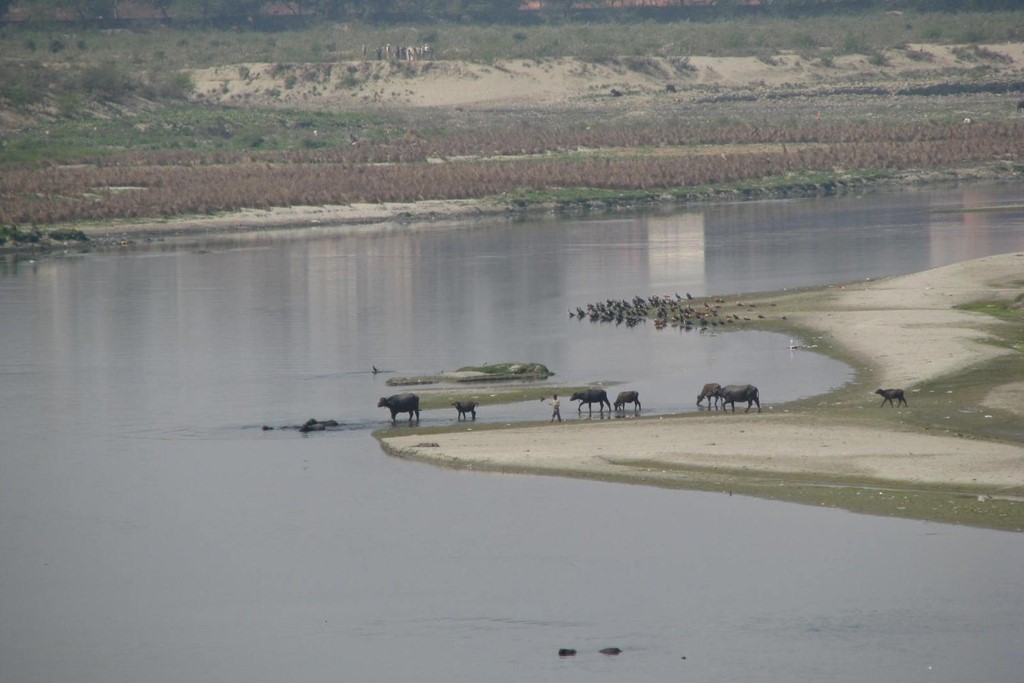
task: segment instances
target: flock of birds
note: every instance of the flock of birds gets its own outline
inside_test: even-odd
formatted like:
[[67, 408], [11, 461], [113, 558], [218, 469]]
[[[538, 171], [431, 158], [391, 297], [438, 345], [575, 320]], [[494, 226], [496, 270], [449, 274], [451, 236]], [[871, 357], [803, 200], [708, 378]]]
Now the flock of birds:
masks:
[[569, 318], [588, 319], [592, 322], [623, 324], [632, 327], [653, 318], [655, 328], [674, 327], [688, 330], [695, 329], [704, 330], [711, 326], [724, 325], [751, 319], [752, 314], [761, 319], [766, 316], [752, 312], [756, 305], [737, 301], [736, 305], [746, 314], [722, 312], [722, 308], [726, 303], [724, 299], [717, 298], [710, 302], [698, 303], [689, 292], [684, 295], [651, 295], [647, 297], [636, 296], [631, 300], [618, 300], [610, 299], [569, 310]]

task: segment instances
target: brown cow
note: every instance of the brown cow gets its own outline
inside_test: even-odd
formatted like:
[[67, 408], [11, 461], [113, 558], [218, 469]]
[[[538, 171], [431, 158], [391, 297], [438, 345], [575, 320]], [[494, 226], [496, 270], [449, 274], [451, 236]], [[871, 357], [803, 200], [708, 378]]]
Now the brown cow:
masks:
[[708, 407], [711, 408], [713, 401], [717, 408], [721, 398], [717, 395], [717, 391], [721, 388], [719, 384], [715, 383], [705, 384], [697, 398], [697, 405], [701, 407], [701, 403], [705, 398], [708, 399]]

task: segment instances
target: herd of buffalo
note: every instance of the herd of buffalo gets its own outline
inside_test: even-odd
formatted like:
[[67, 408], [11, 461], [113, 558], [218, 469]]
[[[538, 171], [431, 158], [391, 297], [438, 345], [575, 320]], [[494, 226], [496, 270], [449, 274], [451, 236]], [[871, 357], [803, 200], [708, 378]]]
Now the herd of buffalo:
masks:
[[[712, 383], [704, 385], [697, 397], [697, 406], [707, 399], [709, 408], [726, 410], [731, 404], [732, 412], [736, 413], [736, 402], [746, 402], [746, 414], [756, 405], [761, 413], [761, 394], [753, 384], [730, 384], [724, 385]], [[594, 415], [594, 403], [597, 403], [600, 415], [604, 415], [604, 406], [608, 406], [608, 413], [626, 411], [626, 403], [632, 403], [634, 415], [641, 412], [640, 395], [638, 391], [620, 391], [613, 404], [608, 399], [608, 392], [603, 389], [588, 389], [572, 393], [568, 399], [581, 401], [577, 413], [583, 414], [583, 408], [586, 404], [588, 415]], [[420, 397], [413, 393], [398, 393], [391, 396], [384, 396], [377, 403], [377, 408], [385, 408], [391, 411], [391, 425], [395, 422], [396, 415], [409, 413], [409, 422], [420, 421]], [[889, 403], [894, 408], [908, 404], [902, 389], [880, 389], [875, 392], [883, 397], [882, 405]], [[476, 410], [479, 405], [476, 401], [458, 400], [453, 403], [460, 420], [476, 420]]]
[[[592, 322], [613, 322], [631, 327], [652, 317], [658, 329], [668, 325], [689, 329], [696, 327], [702, 330], [711, 325], [718, 325], [751, 318], [732, 314], [721, 314], [719, 308], [725, 302], [721, 299], [699, 304], [689, 292], [682, 296], [677, 293], [674, 297], [666, 295], [637, 296], [630, 300], [607, 300], [568, 310], [570, 318], [588, 319]], [[707, 408], [726, 410], [730, 405], [735, 413], [735, 403], [747, 402], [746, 413], [754, 406], [761, 412], [759, 389], [750, 384], [721, 385], [717, 383], [709, 383], [704, 385], [697, 398], [699, 408], [707, 399]], [[606, 390], [594, 388], [576, 392], [570, 396], [570, 401], [578, 401], [578, 413], [582, 413], [583, 404], [588, 406], [588, 414], [592, 416], [593, 404], [598, 404], [601, 416], [606, 406], [609, 412], [624, 412], [626, 404], [632, 404], [637, 415], [642, 409], [638, 391], [621, 391], [614, 403], [610, 402]], [[398, 414], [409, 413], [409, 422], [419, 421], [419, 397], [411, 392], [379, 398], [378, 407], [389, 408], [393, 425]], [[882, 407], [887, 402], [894, 407], [907, 405], [903, 389], [878, 389], [875, 393], [883, 397]], [[478, 403], [471, 401], [456, 401], [451, 405], [457, 409], [457, 420], [475, 420]], [[753, 304], [738, 302], [736, 306], [754, 308]]]
[[[758, 387], [751, 385], [724, 385], [709, 383], [704, 385], [697, 398], [697, 405], [701, 406], [707, 399], [707, 407], [726, 410], [729, 405], [734, 413], [736, 402], [747, 403], [746, 413], [754, 406], [761, 412]], [[588, 405], [588, 414], [592, 415], [592, 404], [598, 404], [601, 416], [606, 405], [610, 414], [614, 411], [624, 411], [626, 404], [633, 404], [635, 414], [642, 410], [638, 391], [621, 391], [613, 404], [609, 400], [605, 389], [590, 389], [573, 393], [569, 400], [578, 402], [578, 414], [582, 412], [582, 405]], [[419, 396], [410, 392], [379, 398], [378, 406], [390, 409], [392, 423], [395, 424], [397, 414], [409, 413], [409, 422], [419, 421]], [[888, 402], [893, 407], [908, 405], [903, 389], [879, 389], [873, 392], [883, 397], [882, 407]], [[457, 409], [457, 420], [475, 420], [478, 403], [471, 401], [456, 401], [451, 404]]]

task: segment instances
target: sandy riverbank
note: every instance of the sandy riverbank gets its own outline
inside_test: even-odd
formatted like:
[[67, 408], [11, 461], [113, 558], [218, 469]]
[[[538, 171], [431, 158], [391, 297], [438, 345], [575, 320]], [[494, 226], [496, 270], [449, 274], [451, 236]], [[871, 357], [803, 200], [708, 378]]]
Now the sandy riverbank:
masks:
[[[496, 430], [463, 430], [437, 434], [382, 437], [383, 446], [393, 454], [450, 466], [497, 471], [550, 474], [713, 489], [717, 480], [734, 485], [748, 479], [827, 484], [870, 484], [922, 490], [942, 489], [985, 499], [989, 496], [1019, 500], [1024, 493], [1024, 444], [968, 438], [886, 418], [874, 423], [872, 413], [837, 410], [834, 414], [767, 405], [764, 413], [706, 413], [651, 419], [570, 422]], [[948, 410], [940, 396], [913, 393], [914, 386], [1001, 357], [1010, 365], [1024, 362], [1021, 353], [986, 341], [1001, 323], [985, 314], [953, 309], [957, 305], [991, 299], [1012, 299], [1024, 292], [1024, 252], [983, 258], [910, 275], [772, 298], [790, 321], [820, 334], [820, 338], [864, 365], [856, 381], [863, 390], [863, 406], [877, 412], [876, 385], [905, 387], [911, 404], [899, 412]], [[1024, 385], [1009, 380], [992, 388], [982, 403], [988, 410], [1024, 420]]]

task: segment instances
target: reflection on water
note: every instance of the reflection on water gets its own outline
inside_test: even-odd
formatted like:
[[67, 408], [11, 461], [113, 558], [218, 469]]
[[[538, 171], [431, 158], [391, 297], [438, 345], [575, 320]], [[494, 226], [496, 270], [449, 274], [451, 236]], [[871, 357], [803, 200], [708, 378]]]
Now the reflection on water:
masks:
[[[789, 350], [789, 339], [752, 330], [702, 334], [569, 320], [567, 311], [587, 302], [654, 294], [710, 295], [798, 287], [906, 272], [984, 254], [1024, 248], [1022, 212], [963, 213], [957, 207], [1014, 202], [1021, 194], [1016, 186], [704, 207], [684, 212], [592, 220], [434, 225], [382, 230], [324, 228], [208, 243], [196, 251], [159, 245], [148, 251], [0, 263], [0, 677], [5, 681], [266, 681], [338, 678], [365, 681], [667, 680], [684, 677], [710, 681], [1018, 680], [1024, 620], [1023, 546], [1014, 535], [876, 518], [718, 495], [561, 480], [445, 471], [384, 457], [368, 432], [389, 420], [376, 398], [398, 392], [373, 365], [404, 374], [425, 374], [496, 361], [539, 361], [554, 369], [559, 385], [614, 379], [641, 393], [647, 417], [695, 408], [696, 393], [706, 381], [758, 383], [766, 407], [846, 382], [851, 370], [824, 357]], [[478, 422], [548, 419], [545, 403], [481, 406]], [[310, 417], [340, 420], [342, 429], [308, 436], [260, 427], [300, 424]], [[455, 409], [424, 411], [423, 425], [455, 424]], [[618, 658], [595, 654], [606, 645], [625, 649]], [[559, 647], [578, 648], [577, 658], [559, 660]]]

